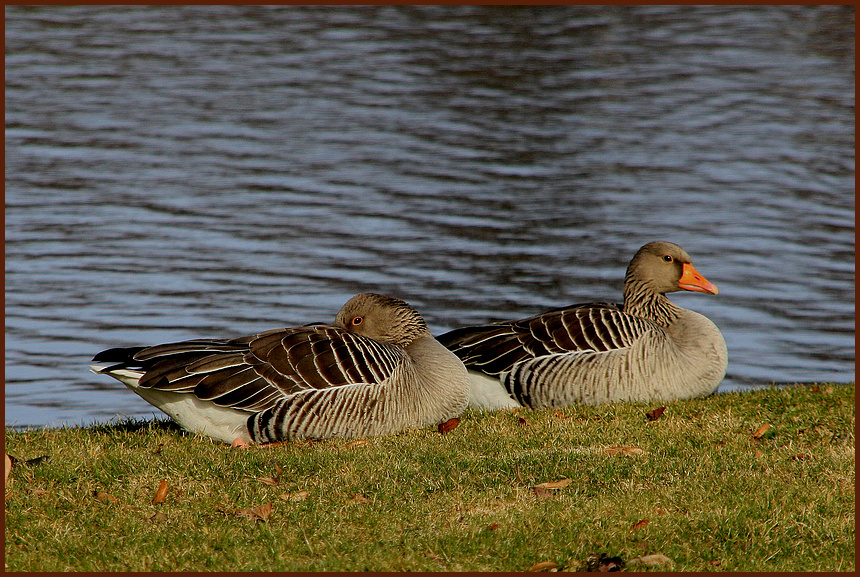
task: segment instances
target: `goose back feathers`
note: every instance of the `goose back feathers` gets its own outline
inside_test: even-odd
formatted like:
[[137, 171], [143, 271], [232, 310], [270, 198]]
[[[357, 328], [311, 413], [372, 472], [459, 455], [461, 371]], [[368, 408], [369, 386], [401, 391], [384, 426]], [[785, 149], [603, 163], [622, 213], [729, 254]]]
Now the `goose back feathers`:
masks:
[[460, 357], [469, 369], [472, 382], [470, 406], [477, 409], [494, 409], [527, 406], [534, 408], [631, 400], [667, 400], [697, 397], [712, 393], [725, 375], [727, 354], [725, 342], [718, 328], [707, 317], [674, 305], [665, 295], [668, 291], [687, 290], [716, 294], [718, 289], [695, 270], [687, 253], [679, 246], [666, 242], [652, 242], [642, 247], [630, 262], [625, 279], [623, 306], [606, 303], [580, 304], [554, 310], [525, 319], [457, 329], [439, 337], [439, 341]]
[[267, 442], [304, 437], [350, 437], [389, 434], [408, 428], [437, 424], [460, 414], [467, 404], [469, 381], [464, 365], [431, 336], [422, 317], [407, 302], [366, 292], [346, 302], [332, 325], [317, 324], [268, 331], [233, 339], [199, 339], [154, 346], [110, 349], [97, 354], [91, 370], [117, 378], [149, 402], [160, 408], [186, 429], [201, 432], [227, 443], [239, 438], [247, 442]]

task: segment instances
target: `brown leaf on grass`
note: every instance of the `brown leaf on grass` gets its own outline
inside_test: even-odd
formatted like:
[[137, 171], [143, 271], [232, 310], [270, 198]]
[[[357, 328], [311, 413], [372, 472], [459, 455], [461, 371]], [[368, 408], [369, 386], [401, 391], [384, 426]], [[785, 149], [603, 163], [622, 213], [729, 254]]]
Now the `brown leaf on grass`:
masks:
[[770, 429], [771, 425], [767, 423], [766, 423], [762, 425], [753, 433], [753, 438], [755, 439], [759, 439]]
[[360, 447], [368, 445], [369, 441], [362, 439], [358, 439], [360, 440], [355, 440], [347, 443], [340, 447], [342, 449]]
[[98, 500], [105, 503], [117, 504], [118, 502], [117, 498], [110, 494], [96, 490], [93, 490], [92, 495]]
[[616, 446], [614, 447], [608, 447], [604, 449], [604, 453], [609, 456], [620, 455], [631, 456], [644, 455], [649, 453], [643, 449], [637, 447], [629, 446]]
[[521, 425], [528, 425], [528, 421], [523, 417], [519, 415], [517, 415], [518, 423]]
[[664, 413], [667, 408], [663, 406], [653, 410], [645, 414], [649, 422], [650, 421], [655, 421], [659, 419]]
[[494, 522], [494, 523], [489, 524], [487, 527], [487, 529], [493, 531], [499, 528], [500, 527], [499, 524]]
[[45, 455], [30, 459], [26, 460], [20, 460], [10, 455], [7, 455], [11, 462], [12, 466], [35, 466], [50, 462], [50, 455]]
[[606, 572], [619, 571], [623, 569], [625, 565], [623, 559], [618, 556], [610, 557], [603, 553], [589, 555], [586, 561], [586, 572]]
[[536, 572], [553, 571], [558, 569], [558, 564], [553, 561], [543, 561], [535, 564], [529, 568], [528, 572]]
[[268, 521], [273, 508], [272, 502], [269, 502], [253, 508], [235, 510], [235, 515], [264, 521]]
[[650, 521], [646, 519], [644, 519], [639, 521], [632, 526], [630, 530], [633, 531], [638, 529], [643, 528], [648, 525]]
[[308, 491], [303, 490], [298, 492], [292, 493], [284, 493], [278, 496], [279, 498], [284, 500], [298, 502], [303, 501], [307, 499], [309, 495]]
[[363, 504], [367, 504], [371, 502], [365, 497], [359, 494], [355, 494], [352, 498], [348, 503], [352, 505]]
[[549, 497], [553, 495], [553, 490], [549, 489], [545, 487], [537, 486], [533, 486], [531, 489], [535, 496], [539, 498], [545, 498]]
[[438, 425], [438, 432], [441, 434], [445, 434], [451, 431], [457, 427], [460, 423], [460, 419], [455, 417], [450, 419], [445, 422]]
[[555, 416], [562, 419], [566, 419], [570, 418], [570, 416], [565, 414], [558, 410], [555, 410], [554, 413]]
[[272, 486], [274, 486], [278, 485], [278, 484], [277, 480], [272, 477], [261, 477], [257, 479], [257, 480], [262, 483]]
[[754, 453], [757, 458], [761, 458], [765, 455], [762, 452], [757, 449], [755, 449]]
[[812, 459], [812, 455], [808, 454], [797, 454], [790, 457], [790, 460], [795, 461], [804, 461]]
[[160, 504], [166, 499], [168, 486], [166, 480], [162, 479], [156, 492], [155, 496], [152, 501], [152, 504]]
[[670, 564], [674, 563], [673, 560], [662, 554], [651, 554], [634, 558], [629, 561], [629, 564], [641, 563], [647, 566], [654, 566], [664, 564]]
[[33, 489], [32, 488], [31, 493], [36, 496], [46, 496], [51, 494], [51, 490], [37, 489]]
[[167, 520], [168, 516], [164, 513], [160, 511], [157, 511], [153, 516], [149, 518], [150, 521], [155, 522], [162, 522]]
[[571, 479], [567, 478], [556, 481], [538, 483], [535, 487], [540, 487], [548, 489], [558, 489], [563, 488], [571, 484]]

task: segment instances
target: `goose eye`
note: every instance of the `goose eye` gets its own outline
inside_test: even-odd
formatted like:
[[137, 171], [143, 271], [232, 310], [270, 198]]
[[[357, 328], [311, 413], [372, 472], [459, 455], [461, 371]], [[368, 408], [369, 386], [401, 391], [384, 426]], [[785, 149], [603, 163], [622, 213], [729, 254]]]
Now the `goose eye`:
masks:
[[359, 316], [352, 318], [351, 325], [356, 326], [360, 325], [363, 321], [363, 317]]
[[664, 255], [662, 259], [666, 262], [673, 262], [673, 257], [670, 255]]

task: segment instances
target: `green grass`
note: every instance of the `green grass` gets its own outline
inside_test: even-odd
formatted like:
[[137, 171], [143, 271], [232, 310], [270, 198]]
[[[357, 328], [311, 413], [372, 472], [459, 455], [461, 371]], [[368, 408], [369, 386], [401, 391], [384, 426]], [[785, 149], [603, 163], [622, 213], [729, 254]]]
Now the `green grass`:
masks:
[[[660, 404], [624, 404], [539, 411], [465, 413], [458, 428], [444, 435], [426, 428], [350, 446], [345, 440], [292, 443], [266, 448], [235, 449], [183, 432], [169, 422], [126, 421], [99, 426], [56, 430], [6, 431], [6, 451], [21, 461], [50, 454], [50, 462], [15, 465], [6, 494], [6, 571], [174, 571], [277, 570], [400, 571], [525, 570], [542, 561], [554, 561], [561, 570], [585, 569], [589, 555], [619, 556], [630, 570], [811, 571], [854, 571], [854, 385], [818, 385], [719, 395], [699, 400], [669, 403], [663, 417], [650, 423], [644, 414]], [[570, 484], [541, 497], [531, 488], [538, 483], [570, 478]], [[273, 506], [266, 520], [235, 513], [268, 503]], [[632, 560], [654, 553], [672, 560], [648, 567]], [[151, 503], [162, 478], [169, 484], [165, 502]], [[637, 447], [645, 454], [608, 454], [607, 447]], [[308, 491], [306, 500], [285, 500], [281, 495]], [[765, 423], [772, 425], [758, 440], [752, 435]]]

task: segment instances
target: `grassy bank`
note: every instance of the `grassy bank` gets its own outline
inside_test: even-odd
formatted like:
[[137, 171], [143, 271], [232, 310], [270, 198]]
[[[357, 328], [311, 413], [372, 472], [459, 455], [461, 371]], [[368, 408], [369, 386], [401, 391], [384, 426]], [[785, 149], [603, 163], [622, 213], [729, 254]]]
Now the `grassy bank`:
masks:
[[444, 435], [429, 429], [351, 443], [343, 440], [292, 443], [266, 448], [234, 449], [182, 432], [168, 422], [125, 422], [87, 428], [18, 432], [6, 430], [6, 452], [18, 459], [6, 491], [6, 571], [295, 570], [456, 571], [465, 570], [592, 569], [613, 564], [632, 570], [815, 571], [854, 571], [854, 385], [820, 385], [731, 394], [670, 404], [656, 421], [645, 416], [660, 404], [632, 404], [539, 411], [465, 413], [459, 426]]

